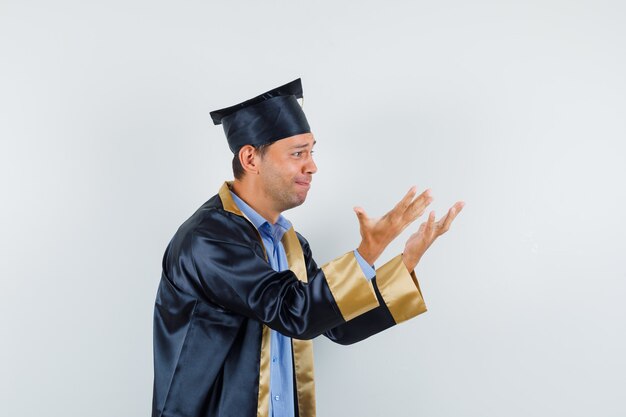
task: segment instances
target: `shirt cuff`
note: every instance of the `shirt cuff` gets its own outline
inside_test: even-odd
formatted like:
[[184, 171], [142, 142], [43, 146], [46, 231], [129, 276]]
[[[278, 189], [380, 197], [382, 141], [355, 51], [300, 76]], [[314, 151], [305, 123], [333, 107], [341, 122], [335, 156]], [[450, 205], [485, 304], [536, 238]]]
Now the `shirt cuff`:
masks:
[[359, 250], [355, 249], [354, 252], [355, 257], [365, 276], [368, 280], [372, 280], [376, 275], [376, 272], [373, 266], [369, 265], [362, 257], [358, 251]]

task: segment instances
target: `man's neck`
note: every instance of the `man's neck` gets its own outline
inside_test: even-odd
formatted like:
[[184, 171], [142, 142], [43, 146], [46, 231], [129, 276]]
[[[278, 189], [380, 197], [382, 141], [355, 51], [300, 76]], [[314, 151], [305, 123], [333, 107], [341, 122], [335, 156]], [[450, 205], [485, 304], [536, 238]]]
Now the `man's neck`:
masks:
[[273, 225], [277, 222], [281, 212], [271, 209], [269, 202], [267, 201], [259, 190], [259, 188], [250, 182], [235, 179], [232, 185], [232, 191], [247, 204], [265, 219]]

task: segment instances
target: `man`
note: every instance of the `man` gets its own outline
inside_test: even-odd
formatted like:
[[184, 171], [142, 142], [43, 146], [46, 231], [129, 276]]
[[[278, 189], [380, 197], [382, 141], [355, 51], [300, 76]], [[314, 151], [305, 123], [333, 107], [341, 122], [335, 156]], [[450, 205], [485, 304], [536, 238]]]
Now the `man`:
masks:
[[413, 270], [426, 250], [438, 236], [445, 232], [464, 205], [457, 202], [441, 220], [435, 221], [434, 212], [407, 241], [403, 253], [376, 269], [372, 267], [387, 245], [423, 212], [432, 200], [429, 189], [417, 196], [414, 186], [393, 209], [380, 219], [369, 218], [362, 208], [355, 208], [362, 238], [359, 247], [318, 268], [307, 242], [280, 213], [304, 203], [316, 168], [312, 156], [315, 140], [297, 98], [302, 98], [302, 87], [299, 79], [239, 104], [210, 113], [214, 122], [223, 125], [233, 156], [235, 181], [227, 182], [180, 227], [168, 245], [163, 260], [163, 272], [156, 300], [154, 320], [154, 361], [155, 367], [153, 416], [315, 417], [312, 344], [311, 339], [321, 334], [340, 344], [354, 343], [426, 311], [420, 289]]

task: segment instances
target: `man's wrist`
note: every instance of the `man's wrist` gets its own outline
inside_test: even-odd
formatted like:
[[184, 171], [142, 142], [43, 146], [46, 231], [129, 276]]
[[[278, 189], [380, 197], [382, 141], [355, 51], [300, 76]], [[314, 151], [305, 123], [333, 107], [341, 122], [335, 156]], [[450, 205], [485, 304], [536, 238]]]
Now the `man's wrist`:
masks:
[[370, 265], [374, 265], [379, 256], [381, 255], [382, 251], [377, 250], [365, 241], [361, 241], [361, 243], [357, 249], [362, 258]]
[[402, 259], [404, 264], [409, 272], [413, 271], [417, 265], [419, 261], [419, 258], [415, 259], [405, 253], [402, 253]]

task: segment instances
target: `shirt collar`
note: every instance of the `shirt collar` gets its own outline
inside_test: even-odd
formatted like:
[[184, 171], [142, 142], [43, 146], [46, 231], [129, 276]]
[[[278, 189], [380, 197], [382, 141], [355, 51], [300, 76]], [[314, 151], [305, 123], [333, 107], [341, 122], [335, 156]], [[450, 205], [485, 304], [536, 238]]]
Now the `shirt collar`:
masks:
[[231, 190], [230, 191], [233, 199], [238, 207], [242, 212], [252, 223], [259, 231], [267, 231], [271, 235], [273, 235], [276, 240], [281, 240], [284, 233], [288, 231], [292, 226], [289, 220], [288, 220], [281, 214], [274, 225], [271, 224]]

